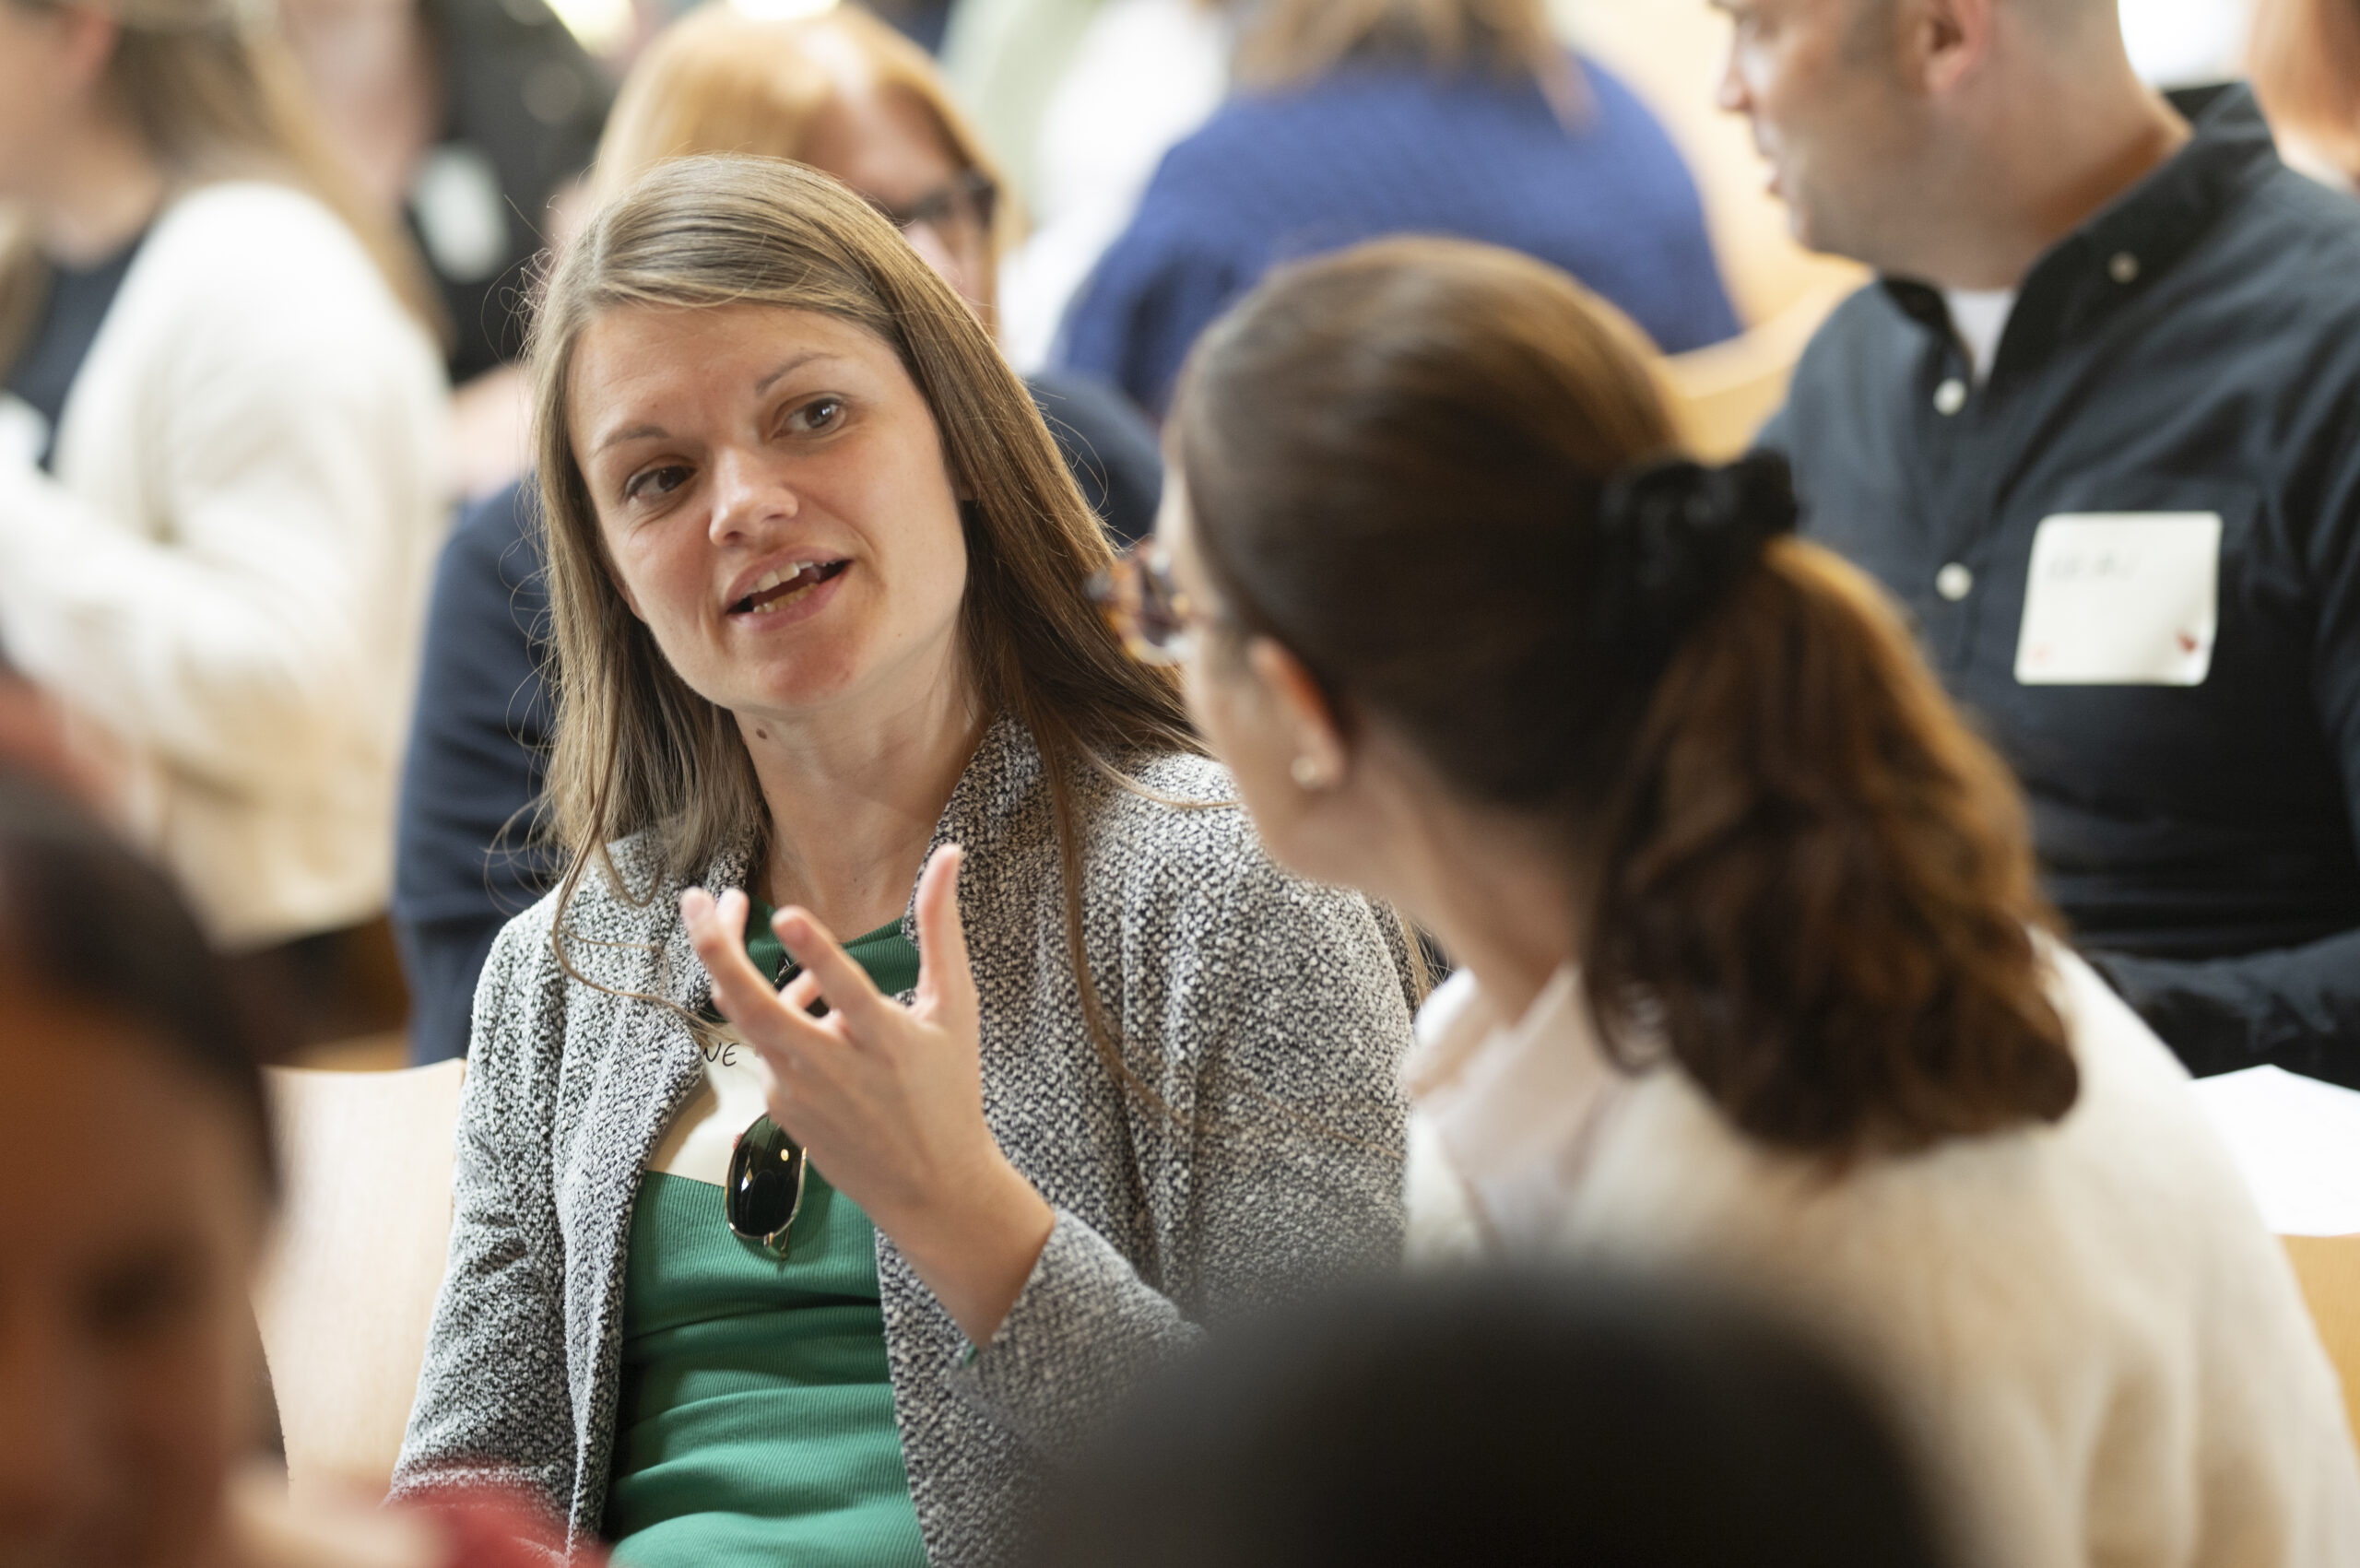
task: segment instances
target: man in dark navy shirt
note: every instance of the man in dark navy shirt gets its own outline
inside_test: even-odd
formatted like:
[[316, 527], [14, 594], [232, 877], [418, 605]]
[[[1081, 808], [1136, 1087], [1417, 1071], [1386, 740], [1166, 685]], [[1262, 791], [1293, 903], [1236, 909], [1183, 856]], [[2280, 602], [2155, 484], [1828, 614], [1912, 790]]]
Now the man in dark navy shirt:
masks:
[[1916, 617], [1932, 664], [2024, 777], [2051, 898], [2109, 980], [2198, 1073], [2268, 1062], [2360, 1084], [2360, 205], [2286, 171], [2243, 87], [2159, 98], [2134, 78], [2109, 0], [1722, 0], [1737, 25], [1723, 104], [1748, 114], [1803, 242], [1856, 256], [1883, 275], [1840, 308], [1805, 352], [1787, 407], [1764, 437], [1793, 460], [1811, 534], [1878, 575]]

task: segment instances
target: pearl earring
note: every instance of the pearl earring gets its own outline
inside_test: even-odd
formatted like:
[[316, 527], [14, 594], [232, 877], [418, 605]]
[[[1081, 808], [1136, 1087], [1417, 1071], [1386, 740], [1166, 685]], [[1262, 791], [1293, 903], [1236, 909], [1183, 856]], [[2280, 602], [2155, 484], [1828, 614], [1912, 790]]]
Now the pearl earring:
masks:
[[1318, 791], [1328, 786], [1318, 764], [1309, 756], [1299, 756], [1292, 761], [1290, 772], [1293, 782], [1304, 791]]

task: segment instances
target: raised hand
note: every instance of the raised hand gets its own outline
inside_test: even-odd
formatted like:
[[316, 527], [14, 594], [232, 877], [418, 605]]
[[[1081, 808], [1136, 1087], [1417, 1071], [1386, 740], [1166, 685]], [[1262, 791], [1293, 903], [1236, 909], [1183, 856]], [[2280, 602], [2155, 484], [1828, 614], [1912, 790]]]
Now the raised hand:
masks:
[[[683, 894], [680, 909], [696, 951], [713, 978], [714, 1005], [759, 1054], [768, 1075], [767, 1110], [833, 1185], [893, 1241], [974, 1343], [986, 1343], [1022, 1288], [1055, 1221], [1048, 1204], [1006, 1160], [982, 1114], [979, 1006], [956, 902], [960, 848], [947, 845], [933, 855], [920, 878], [916, 908], [921, 969], [914, 1001], [906, 1008], [879, 993], [862, 968], [809, 912], [790, 905], [776, 912], [773, 926], [802, 971], [776, 992], [744, 952], [747, 895], [733, 889], [715, 899], [700, 888]], [[808, 1009], [822, 999], [827, 1016], [813, 1019]]]

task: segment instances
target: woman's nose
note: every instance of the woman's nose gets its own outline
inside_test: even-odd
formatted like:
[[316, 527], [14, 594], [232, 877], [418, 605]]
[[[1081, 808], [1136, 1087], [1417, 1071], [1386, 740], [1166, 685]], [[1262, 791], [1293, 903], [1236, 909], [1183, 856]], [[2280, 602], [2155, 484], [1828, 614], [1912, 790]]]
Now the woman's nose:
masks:
[[712, 497], [711, 535], [715, 542], [740, 538], [768, 524], [792, 519], [799, 509], [799, 500], [794, 488], [761, 454], [730, 447], [715, 454], [711, 468]]

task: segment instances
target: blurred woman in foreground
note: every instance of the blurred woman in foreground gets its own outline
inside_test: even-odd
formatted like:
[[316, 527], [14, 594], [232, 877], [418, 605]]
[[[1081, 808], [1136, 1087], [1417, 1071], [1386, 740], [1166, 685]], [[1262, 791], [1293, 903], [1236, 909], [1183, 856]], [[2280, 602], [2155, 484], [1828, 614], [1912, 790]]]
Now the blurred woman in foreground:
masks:
[[[184, 903], [165, 877], [116, 843], [77, 807], [10, 760], [0, 764], [0, 1562], [30, 1568], [498, 1568], [537, 1561], [535, 1528], [505, 1514], [293, 1515], [268, 1468], [240, 1471], [262, 1438], [259, 1347], [249, 1291], [265, 1245], [276, 1180], [257, 1056], [269, 1050]], [[7, 747], [32, 739], [6, 700]]]
[[2290, 1271], [2165, 1049], [2044, 924], [2020, 803], [2000, 766], [1953, 713], [1884, 601], [1836, 557], [1789, 537], [1794, 502], [1774, 458], [1711, 470], [1671, 458], [1672, 430], [1634, 332], [1561, 274], [1507, 253], [1441, 241], [1370, 246], [1277, 277], [1207, 336], [1183, 381], [1173, 433], [1177, 496], [1159, 527], [1172, 578], [1139, 563], [1128, 600], [1140, 636], [1184, 646], [1192, 706], [1278, 857], [1302, 874], [1398, 903], [1466, 966], [1424, 1008], [1413, 1059], [1412, 1232], [1481, 1251], [1597, 1253], [1706, 1271], [1782, 1301], [1859, 1356], [1928, 1437], [1979, 1561], [2031, 1568], [2089, 1562], [2316, 1564], [2360, 1553], [2360, 1480], [2335, 1383]]

